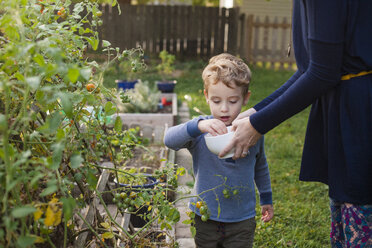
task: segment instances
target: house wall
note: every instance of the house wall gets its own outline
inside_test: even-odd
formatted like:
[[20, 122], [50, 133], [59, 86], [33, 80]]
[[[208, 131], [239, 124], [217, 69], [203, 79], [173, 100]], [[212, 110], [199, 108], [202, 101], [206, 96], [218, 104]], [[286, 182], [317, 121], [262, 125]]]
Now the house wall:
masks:
[[247, 15], [252, 15], [260, 17], [260, 19], [265, 17], [268, 16], [271, 20], [275, 17], [279, 17], [279, 20], [285, 17], [287, 17], [287, 19], [290, 23], [291, 18], [292, 2], [292, 0], [269, 0], [271, 1], [263, 0], [242, 0], [241, 8], [240, 9], [241, 13], [245, 13]]

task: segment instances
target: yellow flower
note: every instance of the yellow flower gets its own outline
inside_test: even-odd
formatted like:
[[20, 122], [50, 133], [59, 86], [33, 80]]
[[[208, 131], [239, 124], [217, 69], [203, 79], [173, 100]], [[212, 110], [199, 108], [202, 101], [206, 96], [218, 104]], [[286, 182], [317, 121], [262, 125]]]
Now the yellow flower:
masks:
[[46, 213], [46, 218], [45, 216], [44, 224], [47, 226], [56, 226], [61, 223], [62, 211], [58, 203], [58, 199], [57, 198], [53, 198], [50, 202], [49, 200], [48, 207]]
[[40, 219], [43, 214], [43, 212], [40, 206], [38, 208], [37, 206], [37, 211], [34, 212], [34, 220], [37, 221]]

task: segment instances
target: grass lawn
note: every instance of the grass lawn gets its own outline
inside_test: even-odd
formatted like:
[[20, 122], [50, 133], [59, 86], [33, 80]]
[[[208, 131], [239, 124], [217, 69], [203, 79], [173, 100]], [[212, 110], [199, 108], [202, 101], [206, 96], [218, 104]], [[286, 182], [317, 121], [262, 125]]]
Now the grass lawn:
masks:
[[[319, 183], [307, 182], [300, 182], [298, 178], [303, 144], [309, 110], [308, 108], [280, 125], [265, 135], [266, 154], [270, 169], [273, 194], [275, 217], [270, 223], [262, 223], [260, 219], [260, 209], [257, 205], [257, 226], [254, 247], [270, 248], [275, 247], [311, 247], [316, 248], [329, 247], [329, 228], [330, 227], [327, 186]], [[192, 101], [188, 102], [190, 109], [196, 107], [208, 115], [209, 109], [202, 93], [202, 87], [201, 72], [206, 62], [188, 62], [177, 65], [177, 69], [182, 70], [181, 76], [177, 79], [176, 92], [180, 100], [184, 101], [183, 97], [186, 93], [191, 96]], [[276, 89], [290, 77], [293, 72], [283, 71], [274, 71], [251, 66], [252, 73], [251, 98], [245, 109], [253, 106]], [[155, 80], [154, 71], [150, 71], [140, 76], [144, 80]], [[195, 111], [191, 110], [191, 116], [198, 115]]]

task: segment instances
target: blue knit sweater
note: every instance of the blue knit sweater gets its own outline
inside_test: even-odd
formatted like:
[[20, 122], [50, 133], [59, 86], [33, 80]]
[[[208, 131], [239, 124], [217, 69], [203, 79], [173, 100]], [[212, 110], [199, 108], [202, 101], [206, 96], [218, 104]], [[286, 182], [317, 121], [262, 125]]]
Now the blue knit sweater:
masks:
[[[204, 136], [198, 128], [198, 122], [203, 119], [209, 119], [214, 117], [205, 117], [201, 116], [182, 124], [169, 128], [165, 136], [164, 141], [165, 145], [171, 149], [178, 150], [182, 148], [186, 148], [190, 151], [193, 161], [193, 170], [195, 178], [194, 192], [199, 195], [206, 203], [210, 212], [210, 219], [215, 221], [226, 222], [239, 222], [254, 217], [256, 203], [255, 184], [259, 192], [261, 205], [272, 204], [272, 195], [269, 171], [264, 151], [264, 140], [262, 137], [254, 147], [250, 148], [248, 157], [235, 160], [229, 159], [219, 159], [218, 156], [209, 151], [204, 140]], [[199, 210], [195, 206], [195, 202], [199, 200], [195, 197], [191, 198], [189, 206], [192, 211], [199, 215]], [[223, 194], [224, 189], [230, 190], [230, 198], [225, 198]], [[233, 194], [233, 190], [238, 190], [238, 194]]]

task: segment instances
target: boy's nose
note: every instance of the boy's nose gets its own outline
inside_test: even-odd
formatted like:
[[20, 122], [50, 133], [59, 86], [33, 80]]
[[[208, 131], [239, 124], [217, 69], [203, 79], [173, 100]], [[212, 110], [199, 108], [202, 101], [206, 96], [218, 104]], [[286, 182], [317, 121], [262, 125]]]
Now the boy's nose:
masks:
[[228, 111], [228, 107], [226, 103], [223, 103], [221, 107], [221, 111], [223, 112], [227, 112]]

